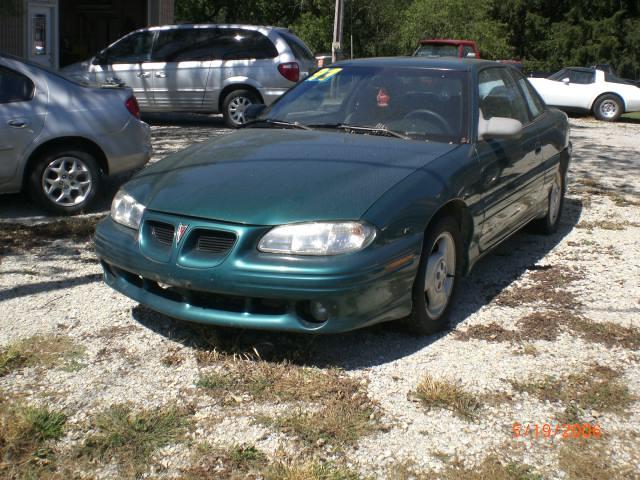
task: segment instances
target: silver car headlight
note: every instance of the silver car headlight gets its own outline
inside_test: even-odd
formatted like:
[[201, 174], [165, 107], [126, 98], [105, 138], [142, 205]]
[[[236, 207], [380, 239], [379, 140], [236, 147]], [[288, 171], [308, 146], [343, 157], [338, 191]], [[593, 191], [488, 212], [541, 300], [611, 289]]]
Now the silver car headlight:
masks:
[[130, 228], [139, 229], [145, 206], [139, 203], [132, 197], [123, 190], [119, 190], [112, 201], [111, 208], [111, 216], [114, 221]]
[[269, 253], [308, 255], [335, 255], [353, 252], [361, 250], [368, 246], [375, 239], [376, 229], [372, 226], [362, 222], [314, 222], [285, 225], [276, 227], [269, 231], [260, 241], [258, 245], [258, 250]]

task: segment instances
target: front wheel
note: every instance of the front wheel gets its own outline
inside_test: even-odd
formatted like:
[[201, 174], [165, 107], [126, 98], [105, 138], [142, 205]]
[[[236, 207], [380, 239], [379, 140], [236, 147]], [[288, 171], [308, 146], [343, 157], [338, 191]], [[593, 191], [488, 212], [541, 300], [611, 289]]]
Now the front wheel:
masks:
[[60, 149], [54, 149], [41, 157], [32, 168], [29, 179], [30, 193], [33, 199], [43, 207], [53, 213], [65, 215], [75, 214], [85, 209], [95, 197], [100, 187], [100, 176], [97, 161], [92, 155], [82, 150]]
[[231, 128], [238, 128], [246, 122], [244, 112], [250, 105], [260, 102], [255, 94], [248, 90], [241, 89], [230, 92], [225, 98], [223, 102], [223, 115], [225, 123]]
[[431, 334], [446, 328], [448, 323], [448, 317], [462, 272], [462, 246], [460, 229], [456, 221], [450, 217], [445, 217], [434, 224], [426, 233], [419, 267], [413, 288], [413, 310], [407, 321], [409, 328], [416, 333], [423, 334]]
[[604, 95], [598, 99], [594, 105], [594, 115], [599, 120], [612, 122], [618, 120], [624, 111], [624, 108], [620, 98], [615, 95]]

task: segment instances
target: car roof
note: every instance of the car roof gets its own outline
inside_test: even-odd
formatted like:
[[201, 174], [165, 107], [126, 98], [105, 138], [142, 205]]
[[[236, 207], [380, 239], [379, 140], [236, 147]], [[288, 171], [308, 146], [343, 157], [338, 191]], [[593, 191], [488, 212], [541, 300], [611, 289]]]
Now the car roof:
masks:
[[474, 46], [476, 45], [475, 41], [469, 40], [447, 39], [428, 39], [426, 38], [419, 41], [420, 45], [431, 44], [450, 44], [465, 45]]
[[592, 73], [597, 69], [585, 67], [565, 67], [562, 69], [567, 70], [571, 70], [583, 72]]
[[484, 66], [501, 66], [508, 68], [507, 66], [494, 61], [467, 58], [445, 57], [432, 58], [412, 56], [406, 56], [402, 57], [383, 57], [347, 60], [340, 61], [331, 66], [367, 66], [408, 68], [427, 68], [460, 71], [469, 71], [476, 70]]
[[155, 31], [177, 29], [212, 28], [239, 28], [251, 30], [266, 30], [285, 31], [289, 32], [289, 30], [285, 28], [263, 25], [239, 24], [220, 24], [206, 23], [202, 24], [187, 23], [183, 24], [177, 24], [156, 26], [143, 28], [136, 30], [136, 32], [141, 31]]

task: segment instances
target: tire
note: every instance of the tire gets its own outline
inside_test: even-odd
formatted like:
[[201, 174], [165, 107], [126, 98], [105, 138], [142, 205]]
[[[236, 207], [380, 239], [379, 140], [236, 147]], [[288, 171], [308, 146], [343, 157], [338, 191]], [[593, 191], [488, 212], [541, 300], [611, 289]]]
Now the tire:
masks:
[[[414, 282], [412, 294], [413, 302], [413, 311], [406, 321], [408, 327], [412, 332], [423, 335], [435, 333], [444, 329], [448, 326], [448, 318], [462, 273], [462, 245], [460, 229], [456, 221], [450, 217], [444, 217], [429, 228], [425, 235], [419, 268]], [[426, 281], [427, 276], [431, 277], [431, 281]]]
[[29, 177], [29, 192], [33, 200], [50, 212], [60, 215], [70, 215], [80, 212], [88, 207], [99, 192], [101, 185], [100, 171], [96, 159], [86, 151], [79, 149], [57, 148], [49, 151], [39, 158], [31, 170]]
[[548, 235], [555, 233], [559, 225], [564, 203], [564, 197], [566, 189], [566, 176], [561, 167], [559, 167], [556, 172], [550, 189], [547, 198], [547, 210], [544, 217], [533, 221], [531, 224], [531, 230], [537, 233]]
[[222, 111], [226, 125], [231, 128], [238, 128], [245, 123], [244, 115], [244, 111], [249, 105], [259, 103], [258, 96], [252, 91], [241, 89], [231, 91], [224, 99]]
[[594, 116], [599, 120], [612, 122], [617, 121], [624, 112], [624, 106], [622, 100], [617, 95], [607, 94], [598, 98], [594, 104], [593, 110], [594, 112]]

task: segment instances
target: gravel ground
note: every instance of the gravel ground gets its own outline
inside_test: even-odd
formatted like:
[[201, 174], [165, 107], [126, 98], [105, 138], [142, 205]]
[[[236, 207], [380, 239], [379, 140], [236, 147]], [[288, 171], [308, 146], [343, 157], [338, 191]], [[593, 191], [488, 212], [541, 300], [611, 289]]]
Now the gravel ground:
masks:
[[[60, 238], [3, 248], [0, 264], [0, 347], [37, 335], [69, 338], [82, 349], [70, 365], [26, 366], [0, 376], [0, 396], [65, 412], [68, 417], [64, 436], [51, 446], [62, 459], [93, 432], [91, 418], [109, 406], [126, 403], [136, 410], [178, 405], [191, 411], [187, 439], [156, 450], [144, 475], [165, 478], [181, 477], [191, 464], [198, 444], [218, 449], [251, 444], [270, 460], [299, 452], [320, 462], [338, 462], [362, 476], [377, 478], [444, 478], [455, 467], [471, 475], [488, 458], [497, 458], [501, 464], [526, 465], [539, 477], [504, 477], [511, 478], [639, 478], [640, 374], [640, 226], [639, 123], [607, 124], [590, 119], [571, 119], [574, 156], [560, 232], [548, 238], [520, 232], [479, 263], [462, 284], [448, 333], [422, 338], [411, 337], [390, 324], [344, 335], [317, 338], [249, 332], [239, 333], [190, 326], [150, 311], [105, 286], [89, 240]], [[374, 408], [371, 418], [377, 427], [339, 450], [324, 440], [302, 451], [294, 434], [255, 420], [260, 416], [319, 407], [315, 402], [255, 401], [252, 396], [205, 395], [197, 384], [202, 373], [225, 370], [231, 362], [257, 362], [255, 350], [266, 360], [288, 359], [327, 374], [335, 366], [349, 378], [361, 382]], [[151, 117], [156, 159], [194, 142], [227, 133], [220, 117]], [[602, 427], [603, 437], [576, 442], [558, 436], [515, 438], [512, 424], [561, 424], [573, 404], [580, 408], [574, 418]], [[476, 399], [480, 405], [469, 418], [437, 406], [428, 407], [415, 392], [425, 375], [448, 383]], [[597, 382], [593, 372], [598, 368], [606, 372], [602, 379], [621, 385], [630, 401], [616, 408], [603, 401], [571, 400], [594, 389]], [[0, 197], [0, 220], [29, 224], [44, 218], [19, 196]], [[601, 475], [574, 471], [566, 461], [569, 447], [608, 464]], [[126, 476], [113, 462], [105, 461], [72, 468], [75, 476], [105, 478]], [[524, 386], [545, 378], [556, 378], [555, 391], [545, 397]], [[109, 187], [112, 192], [125, 179], [119, 179]], [[106, 201], [93, 214], [107, 209]], [[202, 352], [213, 360], [202, 362]], [[583, 374], [586, 384], [574, 379]]]

